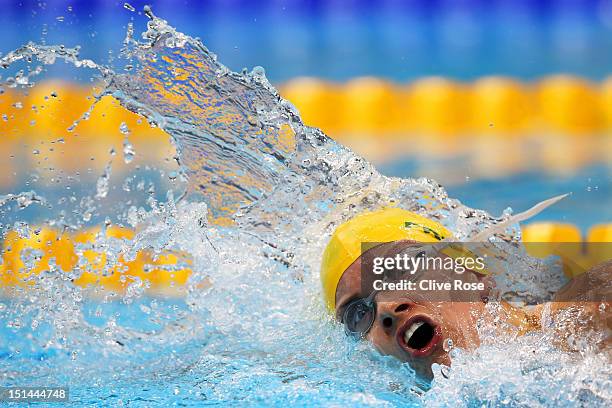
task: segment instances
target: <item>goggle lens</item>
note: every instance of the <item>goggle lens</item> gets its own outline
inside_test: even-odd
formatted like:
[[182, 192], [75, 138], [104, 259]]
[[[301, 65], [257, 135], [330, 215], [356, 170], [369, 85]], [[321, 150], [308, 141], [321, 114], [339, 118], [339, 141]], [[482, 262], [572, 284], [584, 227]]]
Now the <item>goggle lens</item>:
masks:
[[367, 333], [373, 324], [375, 316], [375, 307], [373, 302], [369, 301], [369, 299], [358, 299], [347, 305], [344, 311], [342, 321], [345, 327], [345, 331], [348, 335], [361, 337]]

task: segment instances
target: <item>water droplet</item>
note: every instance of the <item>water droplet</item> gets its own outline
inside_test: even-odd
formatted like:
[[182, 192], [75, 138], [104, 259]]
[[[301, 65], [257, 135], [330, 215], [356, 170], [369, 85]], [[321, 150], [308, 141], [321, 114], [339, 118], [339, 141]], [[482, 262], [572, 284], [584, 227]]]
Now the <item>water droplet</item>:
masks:
[[447, 379], [451, 378], [450, 377], [450, 367], [443, 365], [442, 365], [440, 369], [440, 372], [443, 377]]
[[104, 198], [108, 195], [109, 187], [109, 180], [111, 173], [111, 167], [112, 161], [106, 165], [103, 173], [101, 174], [96, 183], [96, 193], [95, 197], [98, 199]]
[[130, 143], [128, 138], [127, 137], [124, 139], [123, 146], [123, 151], [124, 161], [127, 165], [128, 164], [133, 160], [135, 155], [135, 151], [133, 145]]
[[130, 133], [130, 130], [125, 122], [121, 122], [119, 129], [122, 134], [126, 135]]
[[252, 76], [255, 78], [260, 79], [264, 79], [265, 77], [265, 70], [263, 67], [259, 66], [255, 66], [252, 70]]
[[12, 201], [16, 201], [18, 205], [19, 209], [24, 209], [28, 207], [34, 203], [39, 203], [43, 206], [46, 202], [46, 200], [32, 191], [24, 192], [18, 194], [14, 194], [0, 195], [0, 206]]
[[131, 190], [131, 185], [130, 187], [131, 181], [131, 180], [129, 177], [125, 179], [122, 185], [122, 189], [127, 192], [130, 192]]
[[64, 20], [64, 16], [57, 16], [56, 19], [58, 22], [63, 22]]
[[145, 5], [143, 8], [143, 10], [147, 18], [152, 19], [156, 18], [155, 17], [150, 6], [149, 5]]
[[449, 338], [445, 340], [443, 344], [443, 350], [447, 352], [451, 351], [453, 348], [453, 343], [452, 339]]
[[22, 109], [23, 107], [23, 106], [22, 102], [15, 102], [12, 106], [17, 109]]

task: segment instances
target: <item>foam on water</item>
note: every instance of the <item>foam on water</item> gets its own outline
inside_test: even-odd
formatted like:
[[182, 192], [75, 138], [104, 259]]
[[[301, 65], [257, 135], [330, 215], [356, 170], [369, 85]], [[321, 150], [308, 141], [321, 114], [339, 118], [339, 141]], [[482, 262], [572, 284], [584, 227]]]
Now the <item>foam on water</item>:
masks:
[[[441, 221], [460, 239], [503, 221], [484, 212], [471, 209], [448, 197], [443, 188], [430, 179], [401, 179], [384, 177], [370, 164], [316, 129], [304, 126], [296, 110], [268, 83], [261, 68], [239, 74], [226, 69], [199, 41], [181, 33], [147, 10], [150, 20], [140, 42], [133, 38], [130, 26], [121, 57], [126, 68], [122, 71], [79, 58], [77, 49], [30, 44], [1, 58], [0, 65], [10, 70], [24, 60], [31, 69], [8, 79], [8, 86], [32, 86], [34, 76], [59, 59], [96, 71], [97, 79], [104, 84], [98, 98], [110, 94], [168, 134], [177, 148], [182, 175], [186, 178], [186, 193], [176, 200], [171, 191], [166, 201], [149, 200], [147, 208], [121, 208], [128, 214], [124, 220], [139, 231], [133, 241], [97, 237], [94, 246], [108, 254], [106, 273], [110, 273], [120, 255], [133, 258], [141, 248], [158, 254], [168, 249], [190, 253], [192, 273], [184, 299], [145, 297], [143, 283], [136, 280], [123, 295], [106, 294], [96, 298], [71, 282], [84, 272], [79, 265], [68, 272], [51, 261], [49, 270], [31, 278], [37, 289], [2, 299], [0, 310], [3, 324], [0, 357], [3, 384], [70, 383], [72, 399], [80, 404], [166, 406], [170, 404], [237, 403], [260, 405], [312, 404], [391, 406], [395, 405], [472, 406], [484, 403], [537, 406], [585, 402], [604, 405], [610, 401], [610, 370], [605, 358], [588, 349], [575, 357], [553, 349], [546, 331], [515, 339], [487, 335], [492, 328], [480, 327], [484, 345], [472, 354], [453, 349], [453, 368], [437, 367], [431, 386], [418, 381], [409, 366], [378, 354], [369, 344], [347, 341], [341, 328], [330, 320], [320, 300], [318, 268], [323, 247], [337, 224], [364, 210], [394, 204]], [[108, 193], [110, 164], [98, 180], [97, 196]], [[41, 200], [34, 192], [3, 196], [3, 201]], [[12, 212], [12, 226], [26, 236], [33, 227], [20, 223], [19, 212]], [[506, 239], [519, 240], [517, 227], [506, 230]], [[53, 213], [46, 222], [55, 226]]]

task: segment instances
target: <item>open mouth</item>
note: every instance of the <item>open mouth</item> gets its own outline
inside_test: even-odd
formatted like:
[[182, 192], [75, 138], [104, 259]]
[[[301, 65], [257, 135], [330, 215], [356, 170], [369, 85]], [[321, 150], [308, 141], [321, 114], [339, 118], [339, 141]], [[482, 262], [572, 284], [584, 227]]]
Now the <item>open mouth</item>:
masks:
[[414, 357], [423, 357], [431, 354], [441, 339], [440, 329], [431, 319], [426, 316], [415, 316], [410, 319], [398, 330], [397, 339], [400, 346]]

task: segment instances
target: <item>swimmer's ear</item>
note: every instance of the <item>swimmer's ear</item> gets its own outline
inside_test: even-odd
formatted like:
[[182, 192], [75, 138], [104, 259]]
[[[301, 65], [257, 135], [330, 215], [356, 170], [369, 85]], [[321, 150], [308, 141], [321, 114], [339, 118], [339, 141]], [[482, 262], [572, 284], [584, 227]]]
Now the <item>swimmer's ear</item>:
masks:
[[545, 209], [561, 200], [569, 195], [571, 195], [568, 193], [545, 200], [525, 211], [515, 215], [500, 223], [490, 227], [466, 239], [467, 242], [483, 242], [495, 234], [503, 231], [511, 225], [524, 221], [538, 214]]

